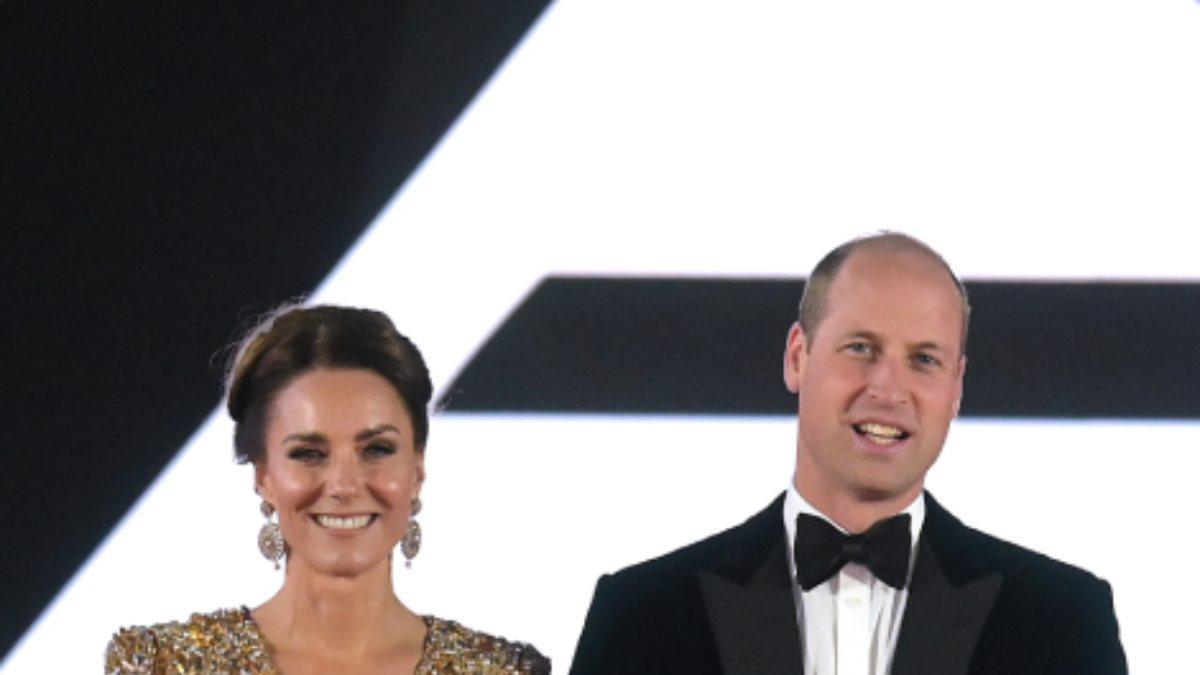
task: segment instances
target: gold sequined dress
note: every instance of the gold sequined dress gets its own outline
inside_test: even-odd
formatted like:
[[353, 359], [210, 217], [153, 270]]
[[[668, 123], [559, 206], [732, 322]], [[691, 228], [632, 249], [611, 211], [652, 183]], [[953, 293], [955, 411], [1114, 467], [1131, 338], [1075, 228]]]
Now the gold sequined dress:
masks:
[[[270, 658], [270, 649], [247, 608], [193, 614], [188, 621], [122, 629], [115, 634], [108, 647], [105, 660], [105, 674], [110, 675], [199, 675], [233, 673], [244, 675], [280, 675]], [[414, 675], [544, 675], [550, 672], [550, 662], [530, 645], [506, 640], [468, 629], [453, 621], [424, 616], [427, 630], [422, 657]]]

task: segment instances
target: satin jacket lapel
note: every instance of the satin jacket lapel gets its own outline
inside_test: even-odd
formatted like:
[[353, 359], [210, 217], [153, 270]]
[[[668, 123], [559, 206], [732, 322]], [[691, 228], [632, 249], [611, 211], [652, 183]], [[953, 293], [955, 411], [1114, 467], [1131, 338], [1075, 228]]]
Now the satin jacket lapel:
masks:
[[782, 496], [731, 534], [730, 546], [712, 568], [697, 571], [698, 579], [723, 671], [728, 675], [796, 675], [803, 672], [803, 661], [787, 562], [786, 537], [782, 520]]
[[998, 573], [974, 567], [969, 560], [970, 546], [961, 539], [967, 529], [926, 493], [927, 515], [918, 549], [910, 592], [890, 675], [921, 675], [932, 673], [943, 675], [967, 675], [980, 634], [1002, 584], [1003, 577]]

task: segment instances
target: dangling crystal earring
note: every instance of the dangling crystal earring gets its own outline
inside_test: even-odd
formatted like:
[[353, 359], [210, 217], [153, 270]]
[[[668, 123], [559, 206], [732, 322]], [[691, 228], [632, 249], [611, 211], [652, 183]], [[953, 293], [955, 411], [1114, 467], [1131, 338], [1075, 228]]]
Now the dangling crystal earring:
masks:
[[261, 554], [269, 561], [273, 562], [276, 570], [280, 569], [279, 561], [285, 556], [286, 547], [280, 527], [272, 518], [275, 512], [274, 507], [264, 499], [260, 505], [260, 510], [268, 522], [260, 529], [258, 537], [258, 544]]
[[422, 541], [422, 534], [420, 526], [415, 517], [420, 513], [422, 505], [419, 498], [413, 498], [411, 506], [411, 515], [407, 527], [406, 533], [401, 542], [401, 549], [402, 553], [406, 559], [405, 566], [411, 570], [412, 560], [419, 552]]

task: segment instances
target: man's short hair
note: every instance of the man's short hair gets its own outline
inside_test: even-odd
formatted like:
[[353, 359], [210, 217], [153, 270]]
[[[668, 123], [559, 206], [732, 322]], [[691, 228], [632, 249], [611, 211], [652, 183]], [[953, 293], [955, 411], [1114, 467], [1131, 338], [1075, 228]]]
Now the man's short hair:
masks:
[[965, 355], [970, 311], [968, 296], [965, 286], [941, 255], [922, 241], [904, 233], [889, 231], [882, 232], [857, 238], [846, 242], [833, 249], [818, 262], [807, 280], [798, 310], [798, 322], [810, 346], [816, 330], [828, 311], [828, 296], [829, 290], [842, 266], [853, 253], [864, 247], [878, 248], [893, 252], [910, 252], [922, 255], [935, 262], [944, 270], [955, 285], [960, 297], [962, 313], [962, 337], [959, 351]]

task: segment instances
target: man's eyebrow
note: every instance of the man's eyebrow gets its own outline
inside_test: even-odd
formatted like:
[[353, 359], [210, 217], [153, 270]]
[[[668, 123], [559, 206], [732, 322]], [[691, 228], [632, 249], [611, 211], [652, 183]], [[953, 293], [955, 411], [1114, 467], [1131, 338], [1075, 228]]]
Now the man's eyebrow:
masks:
[[879, 342], [880, 340], [878, 334], [868, 330], [863, 329], [854, 331], [843, 336], [843, 339], [857, 338], [866, 339], [875, 342]]
[[[936, 351], [944, 354], [948, 354], [952, 353], [948, 347], [936, 341], [928, 340], [924, 340], [907, 346], [910, 351]], [[842, 340], [853, 339], [863, 339], [878, 343], [882, 341], [879, 335], [871, 330], [861, 329], [849, 333], [843, 336]]]
[[910, 349], [914, 351], [937, 351], [949, 354], [950, 350], [946, 346], [934, 341], [922, 341], [910, 346]]

